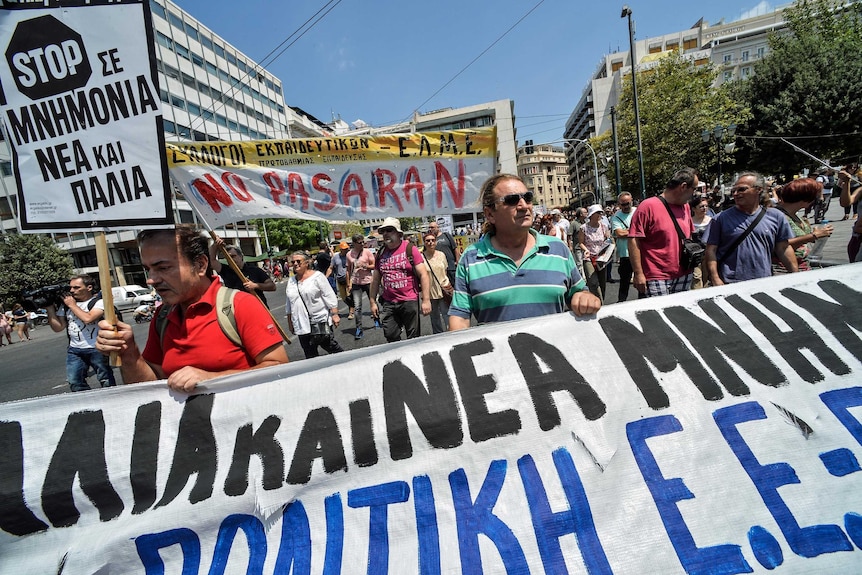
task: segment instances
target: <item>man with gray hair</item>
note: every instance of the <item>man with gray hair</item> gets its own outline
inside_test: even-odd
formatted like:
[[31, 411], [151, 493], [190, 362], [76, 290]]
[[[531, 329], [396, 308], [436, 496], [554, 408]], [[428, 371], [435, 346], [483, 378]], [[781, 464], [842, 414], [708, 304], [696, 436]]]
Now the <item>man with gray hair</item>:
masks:
[[610, 218], [612, 236], [615, 241], [617, 254], [619, 258], [619, 270], [620, 280], [618, 298], [619, 303], [627, 300], [633, 272], [628, 247], [629, 242], [628, 238], [631, 221], [636, 209], [633, 205], [633, 196], [628, 192], [622, 192], [618, 197], [619, 211]]
[[221, 278], [222, 282], [226, 287], [251, 292], [256, 292], [261, 301], [268, 307], [267, 299], [262, 292], [267, 291], [276, 291], [276, 285], [263, 269], [253, 264], [244, 261], [244, 255], [239, 245], [226, 245], [225, 249], [247, 280], [244, 284], [230, 266], [221, 264], [217, 257], [218, 250], [225, 242], [216, 235], [216, 239], [209, 249], [212, 268]]
[[722, 211], [711, 221], [706, 242], [706, 263], [712, 285], [718, 285], [771, 276], [773, 252], [789, 273], [798, 271], [797, 261], [789, 241], [794, 235], [784, 215], [778, 209], [763, 207], [762, 202], [766, 189], [764, 177], [756, 172], [742, 172], [731, 189], [734, 207]]

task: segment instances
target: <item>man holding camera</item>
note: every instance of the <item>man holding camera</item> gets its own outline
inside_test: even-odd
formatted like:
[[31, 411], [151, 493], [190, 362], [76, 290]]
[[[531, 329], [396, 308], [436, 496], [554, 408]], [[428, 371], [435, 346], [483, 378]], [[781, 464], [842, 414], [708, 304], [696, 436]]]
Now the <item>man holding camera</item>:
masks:
[[102, 387], [116, 386], [116, 382], [107, 358], [95, 349], [95, 342], [98, 331], [98, 322], [104, 315], [103, 299], [94, 293], [95, 281], [87, 274], [72, 277], [69, 282], [70, 293], [65, 295], [62, 301], [63, 305], [56, 309], [54, 304], [50, 304], [46, 307], [50, 327], [56, 332], [66, 329], [69, 340], [66, 359], [67, 379], [72, 391], [83, 391], [91, 389], [85, 380], [89, 369], [93, 368]]

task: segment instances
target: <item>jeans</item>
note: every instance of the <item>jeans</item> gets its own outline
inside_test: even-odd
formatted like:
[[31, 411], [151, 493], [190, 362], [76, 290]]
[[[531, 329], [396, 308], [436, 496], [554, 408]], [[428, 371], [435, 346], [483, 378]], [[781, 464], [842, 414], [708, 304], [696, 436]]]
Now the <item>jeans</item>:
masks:
[[325, 342], [316, 344], [312, 343], [312, 334], [304, 334], [297, 336], [306, 358], [308, 359], [319, 356], [318, 348], [321, 347], [330, 354], [336, 353], [344, 351], [335, 338], [334, 333], [331, 333]]
[[443, 298], [431, 300], [431, 312], [430, 317], [433, 334], [442, 333], [448, 330], [448, 316], [449, 302]]
[[116, 383], [113, 372], [108, 362], [108, 358], [94, 349], [82, 349], [69, 347], [67, 352], [66, 365], [68, 383], [73, 392], [91, 390], [86, 381], [86, 376], [90, 367], [94, 368], [101, 387], [115, 386]]
[[366, 284], [362, 285], [358, 284], [352, 284], [351, 294], [354, 300], [355, 326], [357, 328], [362, 328], [362, 294], [364, 293], [366, 297], [370, 301], [369, 296], [370, 284]]
[[407, 339], [419, 337], [420, 333], [420, 305], [419, 300], [399, 302], [389, 302], [381, 300], [379, 308], [380, 312], [380, 319], [384, 332], [384, 336], [388, 343], [401, 340], [401, 329], [404, 328]]

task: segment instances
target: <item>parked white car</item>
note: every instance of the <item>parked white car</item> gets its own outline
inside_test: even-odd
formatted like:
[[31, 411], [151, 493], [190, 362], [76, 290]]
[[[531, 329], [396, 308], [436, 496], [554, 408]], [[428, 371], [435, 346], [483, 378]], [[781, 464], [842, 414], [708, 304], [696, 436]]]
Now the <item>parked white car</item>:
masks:
[[143, 304], [154, 304], [156, 300], [153, 290], [134, 284], [129, 285], [114, 287], [112, 289], [114, 304], [119, 310], [133, 309]]

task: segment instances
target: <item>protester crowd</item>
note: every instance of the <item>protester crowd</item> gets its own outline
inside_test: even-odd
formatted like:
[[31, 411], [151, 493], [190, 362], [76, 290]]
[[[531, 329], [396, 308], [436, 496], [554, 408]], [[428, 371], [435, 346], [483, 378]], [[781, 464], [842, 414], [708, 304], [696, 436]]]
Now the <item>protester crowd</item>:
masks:
[[[72, 391], [88, 390], [88, 369], [95, 373], [102, 388], [116, 385], [103, 354], [120, 354], [124, 383], [166, 378], [170, 386], [187, 392], [212, 377], [287, 362], [282, 340], [288, 338], [267, 308], [266, 291], [286, 290], [285, 319], [307, 358], [344, 351], [337, 339], [342, 318], [353, 323], [352, 336], [359, 341], [367, 329], [382, 328], [387, 343], [422, 336], [420, 317], [429, 316], [432, 334], [469, 328], [476, 324], [513, 320], [571, 311], [578, 316], [594, 315], [608, 297], [607, 285], [618, 282], [617, 301], [658, 296], [811, 269], [810, 257], [817, 242], [831, 236], [836, 226], [825, 218], [831, 201], [837, 198], [853, 231], [847, 249], [849, 262], [862, 261], [862, 222], [857, 213], [862, 194], [862, 171], [855, 164], [837, 172], [826, 169], [782, 183], [753, 172], [741, 172], [725, 194], [717, 187], [709, 190], [691, 167], [671, 174], [663, 191], [638, 202], [626, 191], [613, 202], [535, 215], [533, 195], [518, 176], [501, 174], [488, 179], [481, 189], [484, 223], [477, 241], [462, 252], [455, 237], [478, 230], [463, 228], [446, 231], [432, 221], [419, 237], [406, 236], [397, 218], [388, 217], [376, 231], [383, 241], [375, 254], [360, 233], [334, 247], [322, 241], [314, 254], [297, 250], [285, 260], [273, 259], [262, 268], [245, 261], [242, 250], [217, 238], [212, 242], [189, 226], [141, 232], [138, 242], [149, 283], [164, 303], [155, 310], [147, 309], [150, 331], [143, 350], [138, 348], [129, 324], [106, 322], [104, 304], [89, 275], [71, 277], [71, 293], [47, 309], [50, 328], [68, 333], [67, 379]], [[10, 343], [13, 327], [22, 341], [28, 338], [24, 310], [18, 305], [2, 317], [0, 337]], [[228, 265], [218, 262], [219, 249], [229, 258]]]

